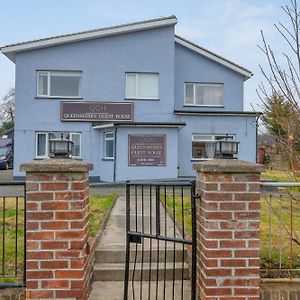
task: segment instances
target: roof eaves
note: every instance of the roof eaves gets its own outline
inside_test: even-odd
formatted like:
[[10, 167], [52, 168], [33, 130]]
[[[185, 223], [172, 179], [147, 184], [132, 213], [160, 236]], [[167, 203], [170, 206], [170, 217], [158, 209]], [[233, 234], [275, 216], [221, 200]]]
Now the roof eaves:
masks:
[[175, 35], [175, 42], [192, 50], [210, 59], [227, 67], [239, 73], [244, 76], [245, 80], [250, 79], [253, 74], [251, 71], [227, 59], [219, 55], [188, 40], [178, 35]]
[[174, 110], [174, 114], [177, 115], [192, 115], [197, 116], [195, 115], [202, 116], [258, 116], [262, 115], [262, 113], [257, 111], [200, 111], [182, 110]]
[[132, 23], [123, 24], [115, 26], [100, 28], [92, 30], [86, 31], [63, 35], [60, 35], [41, 39], [33, 40], [15, 44], [7, 45], [0, 48], [1, 52], [13, 61], [17, 52], [27, 51], [42, 48], [63, 44], [68, 43], [75, 42], [108, 36], [144, 30], [154, 29], [155, 28], [174, 25], [178, 22], [176, 16], [172, 15], [172, 16], [138, 22]]

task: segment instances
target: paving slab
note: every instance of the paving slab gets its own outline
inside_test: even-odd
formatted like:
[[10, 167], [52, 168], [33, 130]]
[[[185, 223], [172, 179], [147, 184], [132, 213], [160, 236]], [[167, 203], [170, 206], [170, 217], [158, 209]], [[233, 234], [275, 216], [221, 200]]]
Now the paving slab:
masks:
[[[158, 288], [155, 281], [150, 281], [150, 298], [148, 298], [149, 294], [149, 284], [148, 280], [143, 282], [134, 283], [135, 300], [136, 299], [164, 299], [164, 293], [165, 295], [165, 299], [172, 299], [173, 287], [173, 281], [166, 281], [164, 286], [164, 281], [158, 281]], [[97, 281], [92, 286], [92, 291], [89, 298], [91, 300], [123, 300], [124, 282], [122, 281]], [[190, 294], [191, 286], [190, 280], [185, 280], [182, 287], [182, 281], [174, 281], [174, 299], [189, 299], [191, 298]], [[132, 299], [132, 287], [131, 282], [128, 287], [128, 293], [129, 295], [128, 299]], [[158, 292], [158, 297], [156, 298], [156, 287]], [[140, 292], [142, 289], [142, 298], [140, 296]]]
[[[142, 244], [131, 244], [130, 259], [130, 270], [129, 275], [131, 278], [135, 274], [135, 282], [129, 281], [128, 299], [132, 299], [133, 292], [137, 300], [142, 296], [150, 299], [162, 299], [165, 292], [167, 300], [174, 290], [174, 299], [190, 299], [191, 283], [189, 279], [189, 271], [186, 263], [181, 262], [186, 258], [186, 250], [183, 244], [162, 241], [152, 240], [148, 238], [142, 238]], [[96, 261], [94, 277], [97, 281], [93, 282], [91, 293], [89, 299], [106, 299], [119, 300], [123, 299], [125, 257], [126, 233], [126, 200], [125, 196], [120, 196], [117, 200], [96, 249]], [[156, 210], [159, 209], [160, 219], [160, 232], [162, 236], [166, 236], [182, 238], [169, 215], [166, 212], [162, 204], [157, 207], [155, 198], [151, 192], [145, 190], [143, 194], [143, 202], [140, 194], [133, 194], [130, 201], [131, 211], [131, 230], [150, 234], [154, 234], [158, 228], [156, 222]], [[150, 260], [151, 262], [151, 273], [149, 272]], [[151, 281], [142, 281], [149, 277]], [[159, 273], [155, 272], [159, 265]], [[156, 298], [156, 289], [158, 293], [158, 297]], [[181, 281], [182, 277], [187, 280]], [[164, 274], [165, 265], [167, 268]], [[159, 279], [156, 282], [157, 274]], [[113, 277], [115, 281], [110, 281]], [[172, 279], [175, 278], [174, 285]]]

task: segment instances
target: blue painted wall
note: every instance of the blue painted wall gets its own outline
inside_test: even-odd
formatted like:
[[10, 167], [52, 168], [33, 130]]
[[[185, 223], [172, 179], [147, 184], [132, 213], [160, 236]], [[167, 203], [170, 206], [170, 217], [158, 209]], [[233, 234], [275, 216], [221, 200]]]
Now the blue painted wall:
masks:
[[[15, 127], [16, 137], [14, 176], [25, 175], [19, 169], [20, 163], [34, 159], [35, 142], [26, 143], [26, 150], [24, 141], [35, 141], [34, 131], [71, 131], [82, 132], [82, 159], [88, 161], [97, 161], [102, 150], [101, 139], [91, 128], [91, 123], [60, 123], [60, 99], [46, 99], [36, 98], [36, 71], [41, 69], [50, 70], [82, 70], [82, 92], [83, 100], [90, 101], [125, 101], [125, 72], [159, 72], [159, 101], [139, 100], [134, 101], [134, 107], [135, 121], [167, 121], [173, 119], [174, 103], [174, 62], [175, 58], [174, 43], [174, 25], [161, 28], [99, 39], [30, 51], [17, 54], [16, 59], [16, 122]], [[90, 175], [95, 175], [99, 169], [95, 168]]]
[[[204, 57], [174, 42], [174, 26], [162, 28], [58, 46], [20, 53], [16, 57], [16, 109], [15, 132], [15, 157], [14, 176], [25, 175], [18, 169], [21, 163], [35, 159], [35, 131], [70, 131], [82, 133], [82, 160], [94, 163], [94, 169], [91, 173], [92, 176], [100, 176], [102, 181], [112, 181], [114, 176], [114, 161], [103, 161], [103, 130], [94, 130], [90, 122], [72, 122], [64, 123], [60, 121], [60, 99], [46, 99], [36, 98], [36, 70], [82, 70], [82, 101], [125, 101], [125, 72], [159, 72], [159, 101], [134, 100], [134, 118], [136, 122], [186, 122], [187, 126], [181, 129], [118, 128], [116, 180], [173, 178], [177, 176], [177, 166], [181, 167], [179, 176], [193, 176], [192, 161], [192, 133], [228, 133], [235, 134], [240, 143], [239, 159], [255, 161], [255, 117], [183, 116], [174, 116], [174, 109], [204, 111], [243, 111], [243, 76]], [[128, 167], [128, 134], [142, 134], [146, 133], [167, 134], [167, 167]], [[183, 107], [184, 83], [189, 81], [198, 82], [213, 82], [224, 83], [224, 108]]]
[[[117, 157], [116, 180], [119, 181], [123, 181], [127, 179], [150, 179], [173, 178], [177, 178], [178, 153], [177, 155], [178, 135], [178, 130], [175, 128], [170, 129], [162, 128], [118, 128], [117, 135]], [[167, 150], [166, 159], [166, 166], [128, 166], [128, 136], [133, 134], [166, 134], [166, 146]]]
[[[193, 51], [177, 43], [175, 45], [175, 108], [180, 110], [211, 111], [243, 111], [243, 84], [244, 80], [242, 75], [226, 67], [200, 55]], [[184, 106], [184, 82], [222, 83], [224, 84], [224, 107], [214, 107]]]
[[192, 133], [213, 134], [235, 134], [236, 140], [240, 142], [239, 147], [238, 159], [254, 162], [256, 161], [256, 136], [255, 117], [220, 116], [216, 117], [206, 116], [179, 116], [179, 120], [187, 123], [187, 126], [183, 128], [179, 131], [178, 156], [178, 160], [180, 168], [179, 171], [179, 176], [194, 176], [195, 174], [192, 167], [193, 162], [192, 157]]

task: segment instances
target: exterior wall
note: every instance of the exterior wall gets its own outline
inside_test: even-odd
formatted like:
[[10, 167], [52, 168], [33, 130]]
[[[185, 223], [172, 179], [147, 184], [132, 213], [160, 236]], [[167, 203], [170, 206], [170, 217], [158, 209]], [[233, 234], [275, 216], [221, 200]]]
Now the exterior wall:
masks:
[[98, 145], [91, 145], [93, 136], [88, 133], [91, 129], [91, 123], [64, 123], [60, 122], [60, 99], [42, 99], [36, 98], [36, 71], [41, 69], [50, 70], [82, 70], [82, 94], [83, 100], [94, 101], [124, 101], [125, 95], [125, 72], [158, 72], [160, 82], [159, 89], [160, 97], [159, 101], [149, 101], [138, 100], [134, 101], [134, 107], [135, 121], [166, 121], [174, 119], [173, 113], [174, 109], [174, 26], [162, 28], [81, 42], [20, 53], [16, 57], [16, 121], [15, 125], [16, 141], [14, 176], [25, 175], [19, 171], [20, 163], [34, 158], [34, 152], [35, 138], [33, 134], [36, 131], [70, 131], [84, 132], [83, 139], [88, 142], [82, 148], [82, 158], [86, 161], [91, 161], [94, 157], [89, 150]]
[[[188, 49], [174, 42], [174, 26], [160, 28], [115, 36], [18, 53], [16, 57], [16, 105], [14, 177], [25, 176], [20, 170], [20, 164], [35, 158], [36, 131], [68, 131], [81, 133], [81, 160], [94, 163], [94, 169], [89, 175], [100, 176], [100, 180], [111, 182], [114, 178], [114, 161], [103, 161], [103, 131], [93, 129], [91, 122], [60, 122], [60, 103], [62, 99], [42, 99], [36, 97], [37, 70], [82, 70], [82, 98], [78, 101], [125, 101], [125, 72], [159, 72], [159, 101], [134, 100], [134, 122], [186, 122], [187, 126], [177, 131], [177, 129], [119, 129], [117, 151], [123, 148], [124, 153], [117, 152], [116, 180], [177, 178], [177, 167], [180, 167], [179, 176], [194, 176], [191, 159], [192, 147], [192, 133], [227, 133], [236, 135], [236, 139], [240, 142], [239, 159], [255, 161], [256, 148], [255, 137], [255, 117], [217, 116], [174, 116], [174, 109], [202, 111], [243, 111], [243, 76]], [[128, 167], [128, 133], [167, 133], [168, 137], [167, 167]], [[213, 82], [224, 83], [224, 108], [184, 106], [184, 82]]]
[[[115, 171], [116, 181], [136, 180], [153, 179], [177, 178], [177, 167], [178, 155], [177, 151], [178, 137], [178, 129], [174, 128], [166, 129], [168, 128], [118, 128], [116, 134], [117, 138], [116, 159], [116, 169]], [[166, 134], [166, 166], [128, 166], [128, 135], [141, 135], [152, 134], [156, 135]], [[102, 160], [99, 165], [99, 170], [101, 174], [101, 180], [106, 181], [113, 181], [113, 175], [114, 161], [104, 161]], [[104, 129], [102, 133], [102, 141], [103, 139], [103, 134], [105, 131]], [[103, 157], [103, 153], [101, 158]]]
[[[175, 46], [175, 109], [181, 109], [200, 111], [243, 111], [243, 84], [244, 80], [243, 76], [207, 58], [198, 54], [191, 50], [176, 43]], [[184, 106], [184, 82], [222, 83], [224, 84], [224, 107], [202, 107]]]
[[180, 169], [179, 170], [179, 176], [194, 176], [194, 172], [192, 168], [193, 161], [192, 160], [192, 133], [223, 134], [236, 134], [236, 140], [240, 142], [239, 146], [238, 159], [252, 162], [256, 162], [256, 136], [255, 117], [221, 116], [179, 116], [178, 120], [187, 123], [186, 127], [182, 128], [179, 132], [178, 157]]

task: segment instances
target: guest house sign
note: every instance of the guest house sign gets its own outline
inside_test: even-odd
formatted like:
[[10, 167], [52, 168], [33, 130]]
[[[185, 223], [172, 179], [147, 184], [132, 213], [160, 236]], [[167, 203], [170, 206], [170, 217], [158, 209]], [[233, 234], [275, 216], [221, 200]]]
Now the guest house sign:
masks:
[[94, 121], [113, 122], [133, 122], [133, 103], [125, 102], [104, 102], [70, 101], [61, 101], [61, 121], [85, 121], [90, 122]]
[[166, 135], [128, 135], [128, 166], [166, 166]]

